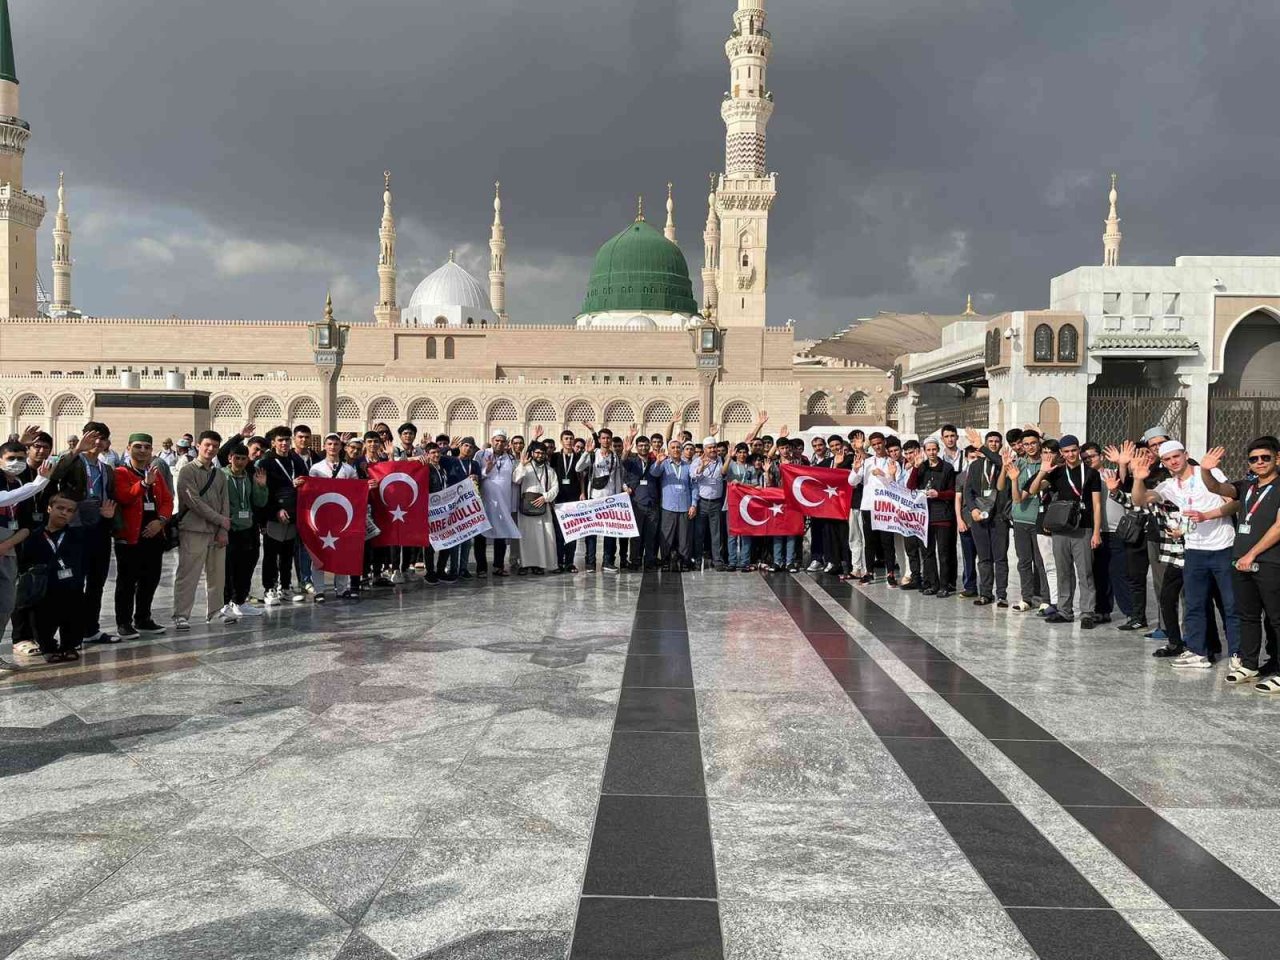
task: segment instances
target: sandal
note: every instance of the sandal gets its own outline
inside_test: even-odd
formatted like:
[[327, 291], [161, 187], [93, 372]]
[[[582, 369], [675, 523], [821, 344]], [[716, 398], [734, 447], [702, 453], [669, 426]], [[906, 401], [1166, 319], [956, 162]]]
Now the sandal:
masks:
[[1260, 671], [1242, 666], [1230, 671], [1225, 678], [1226, 683], [1234, 685], [1240, 685], [1257, 679]]
[[1280, 675], [1273, 675], [1258, 683], [1254, 687], [1255, 691], [1266, 694], [1280, 694]]

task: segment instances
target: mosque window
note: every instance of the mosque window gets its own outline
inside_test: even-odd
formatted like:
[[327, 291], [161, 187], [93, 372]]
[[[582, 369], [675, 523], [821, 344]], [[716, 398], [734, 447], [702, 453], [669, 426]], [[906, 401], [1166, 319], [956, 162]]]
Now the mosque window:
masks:
[[595, 412], [591, 404], [585, 400], [577, 400], [570, 403], [566, 411], [565, 418], [566, 422], [571, 423], [586, 421], [593, 421], [595, 418]]
[[385, 397], [374, 400], [369, 409], [369, 421], [376, 421], [385, 420], [392, 421], [399, 419], [399, 408], [395, 401]]
[[1038, 362], [1053, 362], [1054, 356], [1054, 336], [1052, 328], [1047, 324], [1041, 324], [1035, 328], [1033, 339], [1033, 361]]
[[83, 402], [80, 398], [72, 396], [63, 396], [55, 400], [53, 406], [53, 414], [54, 418], [73, 417], [83, 417], [85, 409]]
[[1057, 361], [1064, 363], [1074, 363], [1078, 361], [1078, 335], [1075, 325], [1067, 324], [1060, 328], [1058, 335], [1058, 350]]
[[742, 267], [749, 268], [750, 265], [749, 254], [743, 252], [741, 262]]
[[442, 327], [447, 326], [447, 321], [445, 317], [441, 316], [437, 316], [434, 321], [434, 325], [438, 327]]
[[511, 400], [503, 399], [494, 402], [489, 409], [488, 414], [488, 420], [490, 423], [501, 422], [513, 422], [517, 420], [518, 416], [515, 405]]
[[613, 401], [605, 409], [603, 419], [604, 423], [613, 426], [625, 426], [635, 422], [635, 414], [630, 404], [624, 401]]
[[253, 421], [272, 421], [279, 422], [283, 417], [282, 409], [278, 401], [269, 397], [264, 397], [254, 401], [249, 410], [249, 419]]
[[645, 411], [644, 420], [646, 424], [657, 426], [666, 426], [675, 418], [671, 406], [663, 401], [655, 401]]
[[418, 424], [433, 422], [439, 419], [439, 411], [434, 401], [428, 398], [419, 398], [411, 402], [408, 408], [407, 419], [411, 422]]
[[891, 396], [886, 403], [885, 416], [885, 424], [896, 429], [899, 421], [899, 396]]
[[750, 424], [753, 420], [750, 408], [745, 402], [735, 401], [726, 405], [721, 416], [721, 424]]
[[224, 396], [215, 399], [211, 407], [211, 419], [216, 420], [243, 420], [241, 404], [233, 398]]
[[534, 423], [554, 423], [558, 420], [554, 406], [549, 400], [536, 400], [529, 405], [526, 415], [527, 422]]
[[349, 397], [339, 397], [336, 402], [335, 415], [338, 420], [361, 420], [359, 405], [353, 398]]
[[850, 415], [858, 415], [865, 416], [869, 414], [868, 395], [860, 391], [855, 391], [848, 399], [846, 406], [846, 412]]
[[450, 407], [448, 413], [448, 419], [451, 421], [478, 421], [479, 417], [476, 405], [470, 400], [463, 399], [455, 401]]
[[446, 337], [444, 343], [444, 360], [455, 359], [455, 345], [453, 337]]
[[438, 355], [437, 350], [437, 343], [435, 337], [428, 337], [426, 345], [426, 359], [436, 359]]
[[807, 405], [807, 411], [810, 416], [830, 416], [830, 398], [824, 391], [819, 391], [809, 397]]
[[290, 423], [305, 423], [319, 420], [321, 416], [320, 404], [314, 398], [301, 398], [292, 405], [289, 419]]
[[682, 422], [687, 425], [698, 423], [701, 419], [701, 410], [700, 401], [695, 400], [686, 405], [683, 412]]

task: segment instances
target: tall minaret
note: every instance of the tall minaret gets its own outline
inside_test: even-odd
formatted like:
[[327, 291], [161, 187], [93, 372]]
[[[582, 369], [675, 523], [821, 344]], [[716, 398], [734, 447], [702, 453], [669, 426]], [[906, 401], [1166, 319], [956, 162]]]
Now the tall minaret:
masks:
[[1118, 197], [1116, 185], [1117, 177], [1113, 172], [1111, 176], [1111, 188], [1109, 194], [1110, 211], [1105, 225], [1104, 240], [1104, 266], [1117, 266], [1119, 262], [1119, 255], [1122, 236], [1119, 228], [1120, 220], [1117, 213], [1117, 201]]
[[30, 133], [29, 125], [20, 118], [19, 93], [7, 0], [0, 0], [0, 317], [33, 317], [37, 315], [36, 292], [36, 257], [37, 233], [46, 210], [44, 199], [23, 190], [23, 162]]
[[53, 232], [53, 253], [52, 258], [53, 280], [53, 292], [49, 310], [51, 316], [58, 317], [76, 316], [71, 297], [71, 276], [72, 272], [71, 243], [72, 236], [65, 201], [65, 187], [64, 174], [59, 172], [58, 205]]
[[384, 171], [384, 208], [380, 228], [380, 251], [378, 265], [379, 287], [379, 300], [374, 312], [376, 323], [382, 326], [398, 326], [401, 319], [401, 310], [397, 304], [396, 228], [392, 208], [391, 171]]
[[667, 188], [667, 199], [666, 203], [667, 219], [664, 230], [664, 236], [670, 243], [676, 243], [676, 230], [674, 220], [673, 184], [668, 181]]
[[500, 182], [495, 182], [495, 195], [493, 203], [494, 215], [490, 239], [491, 265], [489, 274], [491, 307], [501, 322], [506, 322], [508, 318], [505, 302], [506, 291], [505, 286], [505, 230], [501, 220]]
[[708, 197], [708, 213], [704, 233], [704, 263], [702, 271], [703, 293], [703, 310], [707, 319], [712, 319], [715, 315], [718, 302], [717, 276], [719, 267], [720, 245], [721, 238], [719, 220], [716, 208], [716, 187], [719, 175], [711, 173], [711, 185]]
[[724, 99], [721, 112], [726, 127], [725, 168], [716, 192], [721, 237], [718, 317], [720, 326], [764, 326], [766, 322], [768, 216], [776, 194], [776, 176], [766, 172], [766, 128], [774, 108], [773, 95], [767, 84], [767, 71], [773, 40], [766, 28], [765, 0], [737, 0], [733, 31], [724, 45], [731, 68], [731, 90]]

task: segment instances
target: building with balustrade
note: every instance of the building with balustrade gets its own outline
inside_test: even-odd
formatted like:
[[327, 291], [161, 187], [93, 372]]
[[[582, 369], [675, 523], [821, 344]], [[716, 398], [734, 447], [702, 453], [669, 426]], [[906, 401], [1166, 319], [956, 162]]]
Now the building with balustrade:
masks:
[[561, 325], [525, 325], [507, 311], [507, 238], [499, 188], [495, 187], [487, 285], [471, 275], [451, 257], [400, 305], [391, 176], [384, 179], [377, 265], [379, 295], [371, 316], [349, 315], [314, 294], [315, 316], [262, 322], [98, 317], [76, 308], [72, 298], [72, 231], [65, 184], [60, 180], [53, 236], [53, 296], [38, 308], [35, 249], [46, 202], [22, 188], [22, 165], [31, 130], [21, 118], [7, 1], [0, 2], [0, 219], [7, 221], [2, 236], [0, 311], [0, 421], [15, 431], [28, 424], [48, 424], [60, 441], [93, 416], [120, 431], [147, 430], [159, 436], [211, 428], [227, 434], [251, 420], [260, 428], [305, 422], [315, 430], [363, 431], [374, 422], [414, 422], [422, 432], [483, 436], [498, 428], [527, 433], [540, 426], [548, 435], [582, 423], [664, 432], [672, 422], [701, 435], [718, 423], [723, 437], [738, 439], [765, 409], [773, 430], [883, 422], [893, 403], [885, 371], [865, 362], [810, 356], [790, 325], [768, 323], [768, 220], [776, 195], [776, 175], [766, 170], [765, 131], [774, 106], [766, 75], [772, 50], [764, 0], [738, 0], [725, 46], [732, 82], [720, 108], [725, 129], [725, 170], [713, 176], [708, 198], [700, 303], [677, 234], [669, 190], [663, 230], [648, 223], [643, 212], [598, 250], [580, 313]]

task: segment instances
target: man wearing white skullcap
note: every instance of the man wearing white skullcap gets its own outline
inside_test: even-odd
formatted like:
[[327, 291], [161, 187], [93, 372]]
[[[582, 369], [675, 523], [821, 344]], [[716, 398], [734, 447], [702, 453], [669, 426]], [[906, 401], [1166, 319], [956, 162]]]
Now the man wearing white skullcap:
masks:
[[[1224, 623], [1232, 669], [1239, 667], [1240, 630], [1233, 589], [1231, 558], [1236, 529], [1226, 518], [1235, 512], [1238, 503], [1213, 492], [1190, 461], [1182, 443], [1172, 439], [1163, 441], [1158, 450], [1159, 461], [1171, 474], [1149, 491], [1143, 482], [1151, 471], [1152, 464], [1149, 458], [1136, 458], [1130, 468], [1134, 479], [1132, 498], [1135, 505], [1141, 507], [1153, 502], [1164, 502], [1176, 507], [1184, 543], [1183, 590], [1184, 604], [1183, 642], [1187, 649], [1169, 661], [1174, 668], [1204, 670], [1212, 666], [1206, 641], [1207, 619], [1213, 616], [1209, 585], [1216, 582], [1222, 601]], [[1215, 465], [1209, 475], [1218, 483], [1225, 484], [1227, 479]]]

